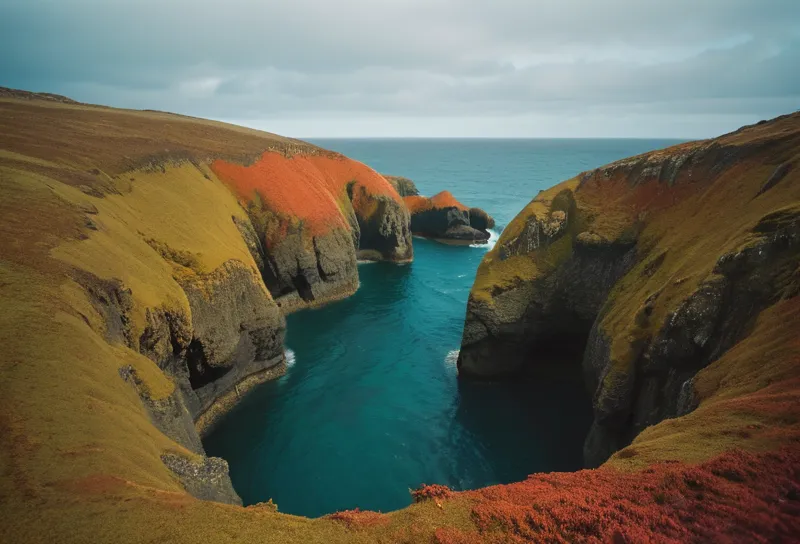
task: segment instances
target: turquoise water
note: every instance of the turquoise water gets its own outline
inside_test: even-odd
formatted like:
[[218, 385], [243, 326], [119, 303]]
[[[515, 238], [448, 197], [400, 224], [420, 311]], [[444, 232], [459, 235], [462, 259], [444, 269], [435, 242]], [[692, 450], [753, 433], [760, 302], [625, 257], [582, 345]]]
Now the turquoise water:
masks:
[[[234, 487], [247, 505], [272, 498], [283, 512], [314, 517], [354, 507], [384, 511], [401, 508], [411, 503], [408, 489], [431, 482], [466, 489], [521, 480], [533, 472], [580, 469], [582, 442], [591, 420], [590, 400], [579, 381], [548, 383], [465, 383], [457, 380], [455, 365], [469, 289], [486, 248], [446, 246], [415, 238], [415, 260], [411, 265], [360, 264], [361, 287], [353, 298], [316, 310], [289, 315], [287, 339], [290, 366], [284, 378], [262, 385], [246, 397], [204, 441], [208, 453], [229, 460]], [[499, 231], [541, 189], [606, 162], [675, 143], [652, 140], [331, 140], [314, 142], [362, 161], [381, 172], [411, 177], [424, 195], [448, 189], [467, 205], [483, 207], [497, 219]]]

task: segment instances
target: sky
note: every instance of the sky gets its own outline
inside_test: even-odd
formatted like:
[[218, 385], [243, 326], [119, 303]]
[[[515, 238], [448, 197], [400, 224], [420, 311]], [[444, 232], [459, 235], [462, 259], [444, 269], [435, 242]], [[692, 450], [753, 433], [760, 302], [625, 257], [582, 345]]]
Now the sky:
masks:
[[710, 137], [800, 108], [800, 0], [239, 0], [0, 0], [0, 86], [61, 94], [85, 102], [140, 109], [156, 109], [233, 122], [294, 137]]

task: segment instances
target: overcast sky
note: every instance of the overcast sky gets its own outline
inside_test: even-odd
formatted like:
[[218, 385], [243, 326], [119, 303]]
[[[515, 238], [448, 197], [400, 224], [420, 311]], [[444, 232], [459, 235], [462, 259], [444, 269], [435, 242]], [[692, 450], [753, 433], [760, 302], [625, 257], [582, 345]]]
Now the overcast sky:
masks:
[[63, 94], [82, 101], [125, 107], [159, 109], [234, 122], [296, 137], [381, 136], [574, 137], [705, 137], [800, 108], [800, 0], [281, 0], [0, 0], [0, 85]]

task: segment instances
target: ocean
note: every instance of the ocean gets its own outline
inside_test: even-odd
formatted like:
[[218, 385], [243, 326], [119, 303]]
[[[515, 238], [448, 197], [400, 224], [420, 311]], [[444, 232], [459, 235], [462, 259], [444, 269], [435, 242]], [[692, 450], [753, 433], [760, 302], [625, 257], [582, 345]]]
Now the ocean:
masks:
[[424, 484], [441, 484], [460, 490], [522, 480], [530, 473], [581, 469], [582, 443], [591, 421], [590, 397], [579, 381], [540, 383], [464, 383], [458, 380], [455, 366], [468, 296], [478, 264], [498, 233], [540, 190], [610, 161], [679, 143], [673, 140], [572, 139], [515, 140], [357, 139], [351, 140], [312, 140], [316, 144], [362, 161], [382, 173], [410, 177], [425, 196], [449, 189], [463, 204], [485, 208], [498, 222], [489, 246], [451, 246], [414, 238], [415, 262], [401, 266], [385, 263], [359, 264], [361, 287], [353, 297], [338, 303], [289, 315], [286, 344], [289, 367], [286, 376], [256, 388], [203, 440], [208, 454], [225, 458], [230, 464], [232, 482], [246, 505], [273, 499], [281, 512], [315, 517], [345, 509], [395, 510], [411, 503], [409, 490]]

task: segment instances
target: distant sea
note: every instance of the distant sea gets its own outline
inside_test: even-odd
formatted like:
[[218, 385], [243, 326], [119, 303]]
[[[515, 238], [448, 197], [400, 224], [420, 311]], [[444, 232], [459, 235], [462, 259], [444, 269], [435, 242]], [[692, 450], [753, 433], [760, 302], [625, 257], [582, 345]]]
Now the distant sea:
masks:
[[[437, 483], [461, 490], [521, 480], [531, 473], [581, 469], [582, 443], [592, 418], [589, 397], [580, 382], [465, 384], [457, 381], [455, 365], [468, 295], [478, 265], [488, 247], [447, 246], [414, 238], [415, 259], [411, 265], [399, 266], [383, 263], [359, 265], [361, 288], [352, 298], [318, 309], [288, 316], [287, 353], [290, 366], [284, 378], [262, 385], [245, 398], [204, 442], [208, 453], [229, 460], [234, 486], [247, 505], [273, 499], [281, 512], [312, 516], [353, 508], [387, 511], [410, 505], [409, 488]], [[496, 235], [540, 190], [611, 161], [679, 143], [675, 140], [572, 139], [500, 140], [353, 139], [312, 141], [365, 163], [382, 173], [410, 177], [425, 196], [447, 189], [466, 205], [482, 207], [497, 219]]]

